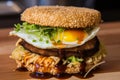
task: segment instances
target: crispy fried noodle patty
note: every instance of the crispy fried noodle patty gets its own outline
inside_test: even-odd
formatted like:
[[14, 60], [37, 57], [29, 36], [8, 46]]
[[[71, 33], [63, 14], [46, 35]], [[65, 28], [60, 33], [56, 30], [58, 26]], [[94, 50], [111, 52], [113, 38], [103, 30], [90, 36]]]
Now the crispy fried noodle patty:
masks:
[[[18, 67], [17, 65], [18, 69], [20, 67], [24, 67], [28, 69], [30, 71], [35, 72], [50, 73], [54, 75], [60, 73], [61, 73], [61, 72], [57, 66], [57, 64], [58, 66], [61, 60], [60, 57], [54, 56], [50, 55], [52, 56], [44, 56], [37, 53], [30, 52], [30, 51], [26, 49], [21, 45], [19, 44], [20, 42], [17, 44], [17, 46], [13, 52], [12, 53], [11, 58], [15, 59], [17, 63]], [[102, 61], [103, 57], [104, 58], [106, 54], [104, 47], [103, 47], [101, 43], [98, 47], [99, 47], [99, 50], [91, 56], [86, 57], [85, 60], [86, 65], [85, 70], [86, 71], [88, 70], [93, 66]], [[64, 71], [64, 73], [69, 73], [69, 74], [73, 73], [77, 73], [81, 71], [82, 67], [82, 63], [78, 62], [70, 62], [72, 63], [68, 63], [66, 66], [65, 64], [66, 68]], [[65, 62], [64, 62], [60, 65], [64, 65]]]

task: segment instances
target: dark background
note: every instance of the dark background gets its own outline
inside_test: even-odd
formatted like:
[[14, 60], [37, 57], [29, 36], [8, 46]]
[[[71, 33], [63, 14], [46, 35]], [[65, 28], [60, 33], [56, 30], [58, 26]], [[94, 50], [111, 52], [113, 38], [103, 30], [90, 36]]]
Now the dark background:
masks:
[[[4, 1], [4, 2], [11, 1], [15, 2], [21, 9], [21, 11], [19, 13], [7, 14], [0, 15], [0, 28], [2, 28], [13, 27], [14, 25], [15, 24], [20, 22], [20, 15], [24, 10], [25, 9], [28, 7], [36, 5], [61, 5], [71, 6], [86, 7], [93, 8], [99, 10], [101, 12], [103, 21], [106, 22], [120, 21], [120, 5], [119, 0], [0, 0], [0, 3]], [[2, 11], [1, 9], [0, 11]]]

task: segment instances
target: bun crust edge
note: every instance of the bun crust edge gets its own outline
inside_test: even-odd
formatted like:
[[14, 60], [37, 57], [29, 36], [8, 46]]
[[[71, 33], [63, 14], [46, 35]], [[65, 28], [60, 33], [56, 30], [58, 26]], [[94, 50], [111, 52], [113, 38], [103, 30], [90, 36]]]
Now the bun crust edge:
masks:
[[101, 21], [101, 15], [99, 11], [92, 9], [85, 8], [81, 7], [76, 7], [68, 6], [70, 7], [65, 6], [67, 7], [63, 6], [36, 6], [28, 8], [21, 14], [21, 20], [24, 21], [25, 21], [29, 23], [43, 26], [58, 27], [73, 28], [80, 28], [91, 27], [95, 27], [99, 25]]

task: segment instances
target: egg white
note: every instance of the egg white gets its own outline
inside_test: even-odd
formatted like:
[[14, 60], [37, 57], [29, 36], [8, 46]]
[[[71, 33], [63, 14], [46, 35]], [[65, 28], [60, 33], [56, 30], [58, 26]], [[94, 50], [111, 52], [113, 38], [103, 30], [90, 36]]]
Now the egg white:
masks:
[[[31, 34], [31, 35], [26, 33], [23, 31], [15, 32], [17, 31], [12, 31], [11, 30], [10, 35], [15, 35], [23, 39], [30, 44], [36, 47], [44, 49], [59, 48], [53, 44], [52, 45], [52, 41], [49, 40], [49, 43], [46, 43], [46, 39], [44, 36], [42, 41], [37, 40], [39, 39], [35, 37], [37, 36], [35, 36]], [[95, 37], [100, 28], [99, 27], [95, 27], [88, 35], [85, 39], [84, 37], [84, 40], [79, 44], [78, 45], [77, 41], [73, 42], [61, 42], [67, 46], [62, 47], [65, 48], [70, 48], [82, 45], [86, 42], [90, 40]], [[35, 41], [36, 42], [33, 41], [34, 39]]]

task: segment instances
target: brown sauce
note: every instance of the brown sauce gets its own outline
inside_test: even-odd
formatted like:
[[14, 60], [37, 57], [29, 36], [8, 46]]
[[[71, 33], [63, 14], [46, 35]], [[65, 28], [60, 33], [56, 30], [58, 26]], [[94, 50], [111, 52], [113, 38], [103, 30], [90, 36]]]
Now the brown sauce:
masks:
[[32, 78], [45, 79], [54, 78], [52, 77], [59, 79], [67, 79], [71, 77], [73, 75], [69, 74], [63, 73], [62, 74], [52, 75], [48, 73], [42, 73], [32, 72], [34, 73], [30, 73], [30, 75]]
[[58, 64], [56, 65], [57, 69], [58, 67], [59, 73], [64, 73], [67, 67], [66, 65], [61, 65], [64, 63], [60, 60]]
[[30, 75], [32, 78], [43, 79], [57, 78], [58, 79], [67, 79], [72, 77], [73, 76], [77, 77], [78, 78], [83, 79], [89, 78], [93, 76], [93, 74], [88, 75], [86, 78], [85, 78], [80, 74], [82, 73], [70, 74], [65, 73], [54, 75], [52, 75], [48, 73], [42, 73], [32, 72], [34, 73], [30, 73]]
[[[43, 79], [49, 79], [55, 77], [53, 78], [62, 79], [67, 79], [72, 77], [73, 76], [74, 76], [81, 79], [85, 79], [83, 76], [83, 74], [84, 72], [73, 74], [61, 73], [54, 75], [47, 73], [33, 72], [29, 74], [32, 78]], [[18, 71], [24, 72], [29, 70], [25, 69], [27, 68], [22, 67], [20, 68], [15, 69]], [[93, 76], [93, 72], [92, 72], [85, 78], [89, 78]]]
[[44, 79], [48, 79], [53, 77], [54, 76], [48, 73], [44, 73], [32, 72], [34, 73], [30, 73], [30, 76], [33, 78]]
[[80, 74], [80, 75], [84, 76], [86, 72], [85, 70], [86, 64], [84, 61], [80, 64], [83, 64], [79, 67], [81, 67]]
[[60, 74], [56, 74], [58, 75], [52, 76], [58, 79], [67, 79], [71, 77], [72, 75], [73, 74], [62, 73]]
[[19, 67], [21, 68], [17, 68], [16, 71], [18, 71], [22, 72], [29, 71], [24, 67]]

